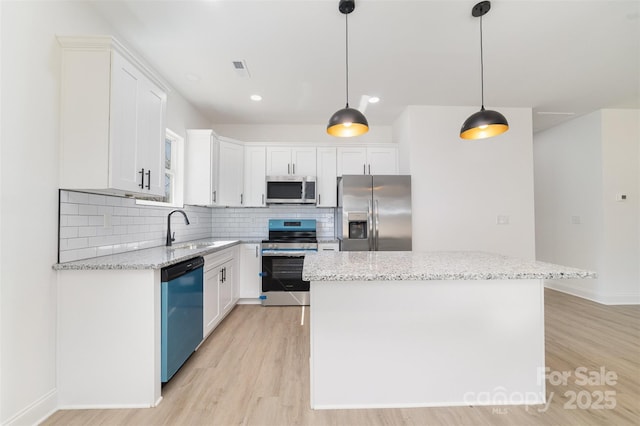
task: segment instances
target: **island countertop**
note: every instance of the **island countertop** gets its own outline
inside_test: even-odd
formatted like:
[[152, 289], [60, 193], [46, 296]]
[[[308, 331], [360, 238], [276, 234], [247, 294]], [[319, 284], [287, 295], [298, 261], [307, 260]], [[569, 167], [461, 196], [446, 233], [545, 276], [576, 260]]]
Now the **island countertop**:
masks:
[[322, 252], [305, 256], [303, 272], [303, 279], [310, 281], [384, 281], [407, 280], [486, 280], [509, 279], [568, 279], [593, 278], [597, 276], [595, 272], [543, 262], [527, 260], [495, 254], [475, 251], [393, 252], [378, 251], [380, 252]]

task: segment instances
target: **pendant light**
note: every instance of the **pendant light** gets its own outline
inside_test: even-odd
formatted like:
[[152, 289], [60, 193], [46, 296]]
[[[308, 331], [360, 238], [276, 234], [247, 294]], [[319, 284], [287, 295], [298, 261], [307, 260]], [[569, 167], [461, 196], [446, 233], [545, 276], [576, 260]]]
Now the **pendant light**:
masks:
[[480, 17], [480, 42], [481, 64], [481, 99], [482, 103], [480, 111], [477, 112], [468, 117], [463, 124], [460, 133], [460, 137], [464, 139], [482, 139], [498, 135], [507, 131], [509, 127], [507, 120], [501, 113], [491, 110], [486, 110], [484, 106], [484, 75], [483, 52], [482, 25], [482, 16], [489, 12], [491, 5], [490, 1], [483, 1], [476, 4], [472, 9], [472, 16], [476, 17]]
[[327, 134], [338, 137], [349, 137], [362, 135], [368, 131], [368, 122], [364, 115], [359, 110], [349, 107], [349, 73], [348, 62], [349, 58], [348, 47], [348, 16], [355, 8], [355, 0], [340, 0], [339, 5], [339, 11], [345, 15], [345, 31], [346, 35], [345, 39], [346, 65], [346, 105], [344, 109], [340, 109], [332, 115], [327, 126]]

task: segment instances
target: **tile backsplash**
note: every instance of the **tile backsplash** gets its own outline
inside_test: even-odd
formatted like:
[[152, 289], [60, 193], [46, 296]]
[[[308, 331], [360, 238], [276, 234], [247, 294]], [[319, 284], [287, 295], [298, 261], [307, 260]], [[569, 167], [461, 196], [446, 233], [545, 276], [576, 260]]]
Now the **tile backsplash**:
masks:
[[[59, 261], [64, 262], [165, 245], [166, 236], [167, 214], [175, 208], [157, 206], [137, 205], [135, 199], [62, 190], [60, 194]], [[334, 239], [334, 208], [317, 208], [309, 206], [273, 206], [266, 208], [211, 208], [185, 205], [183, 209], [189, 217], [190, 225], [186, 225], [181, 214], [172, 214], [171, 227], [175, 233], [176, 243], [205, 238], [231, 238], [253, 240], [262, 240], [268, 237], [268, 218], [297, 218], [317, 220], [318, 239]]]

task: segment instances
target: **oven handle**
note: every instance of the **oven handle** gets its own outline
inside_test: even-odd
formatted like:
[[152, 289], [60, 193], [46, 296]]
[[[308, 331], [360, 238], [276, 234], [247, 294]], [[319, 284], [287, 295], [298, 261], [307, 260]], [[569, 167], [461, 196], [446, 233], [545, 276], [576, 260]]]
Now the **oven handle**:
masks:
[[305, 251], [269, 251], [265, 250], [261, 252], [263, 257], [304, 257], [308, 253], [315, 253], [318, 251], [313, 251], [309, 250]]

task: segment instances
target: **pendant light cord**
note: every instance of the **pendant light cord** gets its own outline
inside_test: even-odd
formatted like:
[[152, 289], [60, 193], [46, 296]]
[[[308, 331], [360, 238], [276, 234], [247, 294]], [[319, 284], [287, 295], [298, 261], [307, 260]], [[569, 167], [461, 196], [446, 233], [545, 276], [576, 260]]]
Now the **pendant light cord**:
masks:
[[481, 110], [484, 110], [484, 73], [483, 52], [483, 36], [482, 19], [482, 15], [480, 15], [480, 42], [481, 64]]
[[346, 72], [346, 108], [349, 108], [349, 54], [348, 31], [348, 13], [345, 13], [345, 48], [346, 56], [345, 54]]

